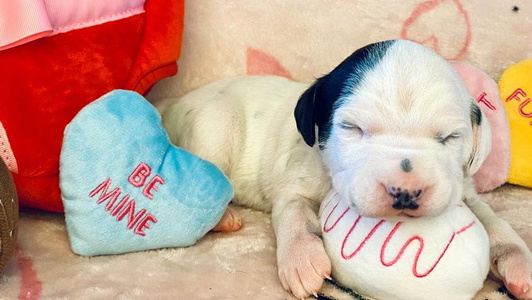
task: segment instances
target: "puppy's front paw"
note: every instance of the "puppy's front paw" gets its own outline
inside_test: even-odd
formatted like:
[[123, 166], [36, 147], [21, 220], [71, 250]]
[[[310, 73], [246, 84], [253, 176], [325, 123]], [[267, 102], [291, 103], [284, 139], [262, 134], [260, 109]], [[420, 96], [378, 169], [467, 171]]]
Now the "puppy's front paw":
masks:
[[331, 270], [331, 263], [329, 258], [325, 251], [322, 240], [316, 235], [310, 233], [306, 233], [299, 236], [285, 245], [279, 245], [277, 253], [279, 278], [283, 287], [299, 299], [304, 299], [311, 295], [317, 295], [323, 283], [324, 278], [330, 278]]
[[495, 260], [495, 267], [506, 287], [514, 296], [521, 300], [532, 300], [532, 258], [530, 254], [518, 247], [507, 246]]

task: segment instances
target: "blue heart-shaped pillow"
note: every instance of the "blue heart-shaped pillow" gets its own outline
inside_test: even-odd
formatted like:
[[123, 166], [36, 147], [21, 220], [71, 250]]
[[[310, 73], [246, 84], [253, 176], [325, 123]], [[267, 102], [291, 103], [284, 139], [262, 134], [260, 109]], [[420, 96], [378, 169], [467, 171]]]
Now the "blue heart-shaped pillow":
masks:
[[233, 194], [230, 182], [216, 166], [172, 145], [161, 123], [160, 116], [156, 109], [140, 95], [129, 91], [118, 90], [109, 93], [82, 109], [66, 128], [60, 160], [60, 183], [68, 233], [73, 251], [81, 255], [91, 255], [116, 254], [135, 251], [168, 247], [190, 246], [216, 225], [221, 218]]

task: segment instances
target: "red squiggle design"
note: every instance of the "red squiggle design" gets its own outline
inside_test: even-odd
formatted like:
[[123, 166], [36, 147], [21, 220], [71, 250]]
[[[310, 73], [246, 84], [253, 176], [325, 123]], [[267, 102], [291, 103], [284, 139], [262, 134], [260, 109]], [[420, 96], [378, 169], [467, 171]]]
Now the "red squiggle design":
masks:
[[347, 241], [357, 225], [362, 217], [360, 215], [350, 229], [348, 233], [345, 237], [342, 244], [341, 249], [341, 253], [342, 257], [346, 260], [350, 259], [356, 255], [364, 246], [366, 243], [373, 235], [380, 226], [385, 222], [384, 220], [380, 220], [372, 229], [355, 251], [349, 255], [346, 255], [344, 251]]
[[[421, 3], [418, 7], [416, 7], [408, 19], [404, 22], [401, 34], [402, 39], [409, 39], [408, 32], [413, 25], [422, 15], [435, 9], [445, 1], [450, 1], [448, 0], [434, 0]], [[467, 12], [459, 0], [452, 0], [456, 6], [466, 25], [466, 34], [464, 42], [457, 55], [451, 57], [447, 57], [447, 59], [456, 60], [461, 58], [466, 53], [471, 41], [471, 23]], [[416, 42], [427, 45], [428, 43], [436, 52], [440, 53], [439, 37], [435, 34], [431, 34], [429, 37]], [[434, 30], [438, 30], [436, 27]]]
[[[333, 225], [328, 228], [327, 229], [327, 225], [331, 216], [338, 206], [339, 205], [339, 201], [330, 212], [324, 223], [323, 228], [324, 232], [328, 232], [332, 230], [339, 222], [345, 215], [349, 210], [349, 207], [345, 209], [345, 210], [341, 215], [333, 224]], [[358, 221], [360, 218], [356, 220]]]
[[21, 247], [17, 247], [16, 250], [17, 264], [21, 275], [21, 279], [20, 288], [18, 299], [23, 300], [36, 300], [40, 299], [41, 294], [42, 290], [42, 283], [38, 278], [37, 273], [33, 267], [33, 263], [30, 257], [25, 254]]
[[[452, 233], [451, 237], [443, 250], [436, 260], [428, 270], [424, 272], [420, 272], [418, 269], [418, 263], [424, 248], [425, 243], [423, 238], [418, 235], [413, 236], [404, 243], [399, 252], [392, 261], [385, 261], [384, 255], [390, 242], [403, 223], [404, 222], [398, 222], [390, 232], [381, 247], [380, 254], [380, 260], [382, 265], [386, 267], [390, 267], [396, 264], [402, 257], [407, 248], [416, 240], [419, 244], [412, 268], [412, 274], [418, 278], [422, 278], [428, 276], [434, 270], [446, 253], [457, 235], [466, 231], [472, 227], [477, 221], [472, 221], [467, 225]], [[341, 255], [344, 260], [349, 260], [356, 256], [363, 248], [385, 221], [386, 220], [379, 220], [352, 253], [346, 254], [345, 249], [348, 241], [362, 218], [362, 216], [358, 216], [344, 238], [341, 247]], [[339, 222], [347, 213], [350, 209], [349, 207], [334, 221], [332, 225], [328, 226], [331, 217], [333, 213], [337, 208], [340, 202], [338, 201], [329, 213], [324, 223], [323, 229], [326, 233], [334, 229]]]
[[384, 254], [389, 243], [395, 233], [399, 228], [402, 223], [401, 222], [397, 223], [388, 236], [383, 244], [381, 248], [380, 259], [383, 266], [389, 267], [394, 265], [401, 258], [405, 251], [408, 246], [414, 241], [418, 241], [420, 244], [415, 256], [412, 272], [417, 278], [422, 278], [430, 274], [435, 268], [439, 263], [445, 254], [452, 243], [456, 235], [462, 233], [473, 226], [476, 222], [474, 221], [457, 231], [452, 234], [446, 246], [434, 264], [424, 273], [420, 273], [417, 268], [419, 259], [422, 252], [424, 248], [424, 239], [417, 235], [412, 237], [404, 244], [399, 252], [395, 258], [390, 262], [385, 262], [384, 258]]

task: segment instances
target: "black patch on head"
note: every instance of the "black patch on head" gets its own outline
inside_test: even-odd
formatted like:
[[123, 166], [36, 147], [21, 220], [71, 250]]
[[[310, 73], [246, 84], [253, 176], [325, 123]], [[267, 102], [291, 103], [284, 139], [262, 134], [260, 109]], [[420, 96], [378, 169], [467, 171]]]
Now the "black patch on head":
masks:
[[512, 11], [516, 13], [520, 11], [518, 10], [521, 9], [517, 6], [514, 6], [512, 10]]
[[482, 121], [482, 113], [478, 105], [473, 101], [472, 100], [471, 106], [471, 110], [470, 114], [471, 120], [473, 125], [480, 125]]
[[408, 159], [403, 159], [400, 164], [404, 172], [411, 172], [413, 168], [412, 165], [411, 161]]
[[316, 80], [314, 84], [306, 90], [300, 98], [294, 112], [298, 129], [307, 144], [312, 147], [316, 141], [315, 125], [318, 125], [318, 136], [320, 144], [326, 141], [329, 137], [332, 125], [332, 116], [333, 112], [338, 106], [338, 100], [344, 95], [346, 87], [353, 88], [357, 86], [362, 80], [366, 72], [372, 70], [382, 59], [391, 45], [396, 41], [394, 40], [389, 40], [368, 45], [356, 51], [347, 58], [328, 74]]

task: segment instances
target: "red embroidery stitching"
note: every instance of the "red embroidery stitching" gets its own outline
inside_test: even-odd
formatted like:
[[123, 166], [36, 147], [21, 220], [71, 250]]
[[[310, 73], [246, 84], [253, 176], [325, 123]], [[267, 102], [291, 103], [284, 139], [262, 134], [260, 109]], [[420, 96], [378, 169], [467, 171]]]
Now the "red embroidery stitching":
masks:
[[[412, 242], [417, 241], [419, 242], [419, 247], [416, 253], [412, 269], [412, 274], [418, 278], [422, 278], [428, 276], [436, 267], [444, 256], [454, 240], [456, 235], [463, 233], [472, 227], [477, 221], [472, 221], [467, 225], [452, 233], [451, 237], [442, 252], [432, 266], [428, 270], [423, 273], [418, 271], [418, 263], [424, 248], [424, 239], [418, 235], [413, 236], [404, 243], [399, 252], [392, 261], [386, 263], [384, 256], [387, 246], [403, 222], [398, 222], [390, 232], [381, 247], [380, 254], [380, 260], [382, 265], [386, 267], [390, 267], [396, 264], [401, 258], [406, 250]], [[341, 247], [341, 256], [346, 260], [352, 259], [355, 256], [361, 251], [366, 244], [386, 220], [381, 220], [376, 224], [352, 253], [348, 255], [345, 252], [347, 242], [362, 218], [361, 216], [358, 216], [343, 240]], [[345, 215], [350, 208], [347, 208], [328, 229], [327, 225], [331, 216], [338, 206], [340, 202], [338, 201], [329, 214], [324, 223], [323, 230], [327, 233], [333, 229]]]
[[486, 98], [487, 94], [486, 92], [483, 92], [476, 100], [477, 103], [482, 103], [486, 105], [489, 109], [494, 111], [496, 110], [495, 106], [491, 103], [490, 103], [488, 99]]
[[345, 215], [349, 210], [349, 207], [343, 212], [339, 218], [335, 221], [331, 227], [327, 228], [326, 227], [330, 218], [332, 214], [336, 209], [339, 203], [340, 202], [338, 202], [331, 211], [325, 221], [323, 227], [324, 232], [328, 232], [332, 230]]
[[107, 193], [107, 191], [111, 183], [111, 179], [107, 179], [99, 185], [92, 191], [88, 194], [91, 198], [95, 196], [98, 192], [102, 191], [98, 200], [97, 199], [97, 204], [100, 204], [110, 198], [111, 198], [110, 202], [114, 203], [114, 202], [121, 193], [121, 189], [117, 187], [114, 189], [109, 193]]
[[[150, 166], [145, 163], [140, 163], [128, 178], [128, 181], [134, 186], [139, 188], [143, 186], [150, 175], [152, 170]], [[147, 197], [148, 199], [152, 200], [154, 197], [151, 191], [158, 191], [158, 187], [156, 184], [164, 185], [166, 183], [161, 176], [155, 175], [148, 183], [143, 190], [143, 195]]]
[[459, 230], [454, 233], [459, 234], [460, 234], [464, 232], [473, 226], [476, 222], [477, 221], [472, 221], [472, 222]]
[[[105, 207], [105, 210], [109, 211], [112, 207], [114, 205], [115, 201], [118, 197], [113, 197], [107, 204]], [[126, 195], [126, 197], [129, 197], [129, 195]], [[100, 204], [99, 202], [96, 203]]]
[[117, 217], [117, 221], [121, 221], [126, 215], [128, 215], [128, 219], [127, 226], [128, 229], [132, 229], [136, 224], [141, 217], [146, 213], [146, 209], [143, 209], [139, 211], [139, 212], [135, 214], [135, 201], [131, 200], [127, 205]]
[[529, 113], [525, 113], [524, 110], [525, 106], [529, 104], [532, 100], [532, 99], [528, 98], [526, 100], [519, 105], [519, 111], [520, 115], [526, 118], [532, 118], [532, 111]]
[[[126, 194], [118, 204], [113, 208], [116, 201], [122, 192], [122, 189], [116, 187], [110, 192], [108, 192], [110, 186], [112, 182], [111, 179], [106, 179], [93, 190], [89, 194], [90, 197], [95, 197], [99, 192], [100, 194], [96, 204], [100, 204], [108, 200], [108, 202], [105, 206], [105, 211], [111, 211], [110, 214], [112, 217], [116, 217], [117, 222], [123, 220], [127, 214], [128, 217], [127, 222], [127, 229], [131, 230], [134, 229], [134, 233], [145, 237], [146, 233], [142, 230], [151, 228], [148, 222], [157, 223], [157, 219], [152, 215], [148, 213], [144, 208], [137, 212], [135, 211], [136, 205], [136, 200], [131, 198], [129, 194]], [[152, 189], [157, 190], [153, 185]], [[158, 182], [153, 180], [154, 184]]]
[[148, 222], [157, 223], [158, 221], [153, 215], [149, 214], [140, 222], [139, 223], [135, 229], [135, 233], [142, 236], [145, 236], [145, 232], [141, 231], [144, 229], [150, 229]]
[[388, 267], [392, 266], [397, 263], [404, 253], [406, 249], [412, 242], [417, 240], [420, 244], [414, 259], [414, 263], [412, 268], [412, 272], [417, 278], [421, 278], [425, 277], [431, 273], [439, 263], [447, 251], [449, 247], [454, 239], [456, 233], [453, 233], [449, 241], [444, 249], [434, 264], [424, 273], [420, 273], [417, 268], [420, 256], [424, 248], [424, 239], [417, 235], [412, 237], [404, 244], [399, 252], [395, 258], [390, 262], [384, 262], [384, 254], [389, 242], [399, 227], [403, 223], [398, 223], [393, 229], [388, 236], [383, 244], [381, 248], [380, 258], [382, 265]]
[[111, 216], [116, 216], [118, 213], [123, 207], [128, 200], [129, 200], [130, 196], [128, 195], [127, 195], [123, 197], [123, 198], [119, 203], [113, 210], [111, 213]]
[[521, 88], [517, 88], [511, 95], [507, 97], [505, 101], [508, 102], [513, 99], [514, 99], [520, 102], [521, 101], [521, 97], [520, 99], [519, 96], [520, 95], [524, 97], [527, 97], [527, 95]]
[[143, 193], [147, 198], [152, 199], [154, 198], [153, 194], [151, 193], [152, 189], [154, 191], [158, 191], [158, 186], [157, 188], [156, 184], [159, 183], [164, 186], [165, 182], [159, 175], [157, 175], [148, 183], [143, 191]]
[[128, 179], [128, 180], [132, 185], [136, 187], [140, 187], [143, 186], [146, 180], [149, 176], [151, 173], [151, 168], [145, 163], [140, 163], [136, 168], [131, 174]]
[[372, 237], [378, 228], [385, 222], [384, 220], [380, 220], [372, 229], [362, 242], [357, 248], [354, 252], [349, 255], [346, 255], [344, 251], [347, 241], [357, 225], [362, 217], [360, 215], [350, 229], [348, 233], [344, 238], [341, 248], [341, 253], [342, 257], [346, 260], [350, 259], [356, 255], [364, 246], [368, 240]]
[[[517, 88], [512, 94], [507, 97], [505, 101], [508, 102], [511, 100], [515, 100], [519, 102], [520, 102], [518, 109], [520, 115], [525, 118], [532, 118], [532, 110], [529, 114], [524, 111], [525, 108], [532, 100], [531, 98], [528, 98], [527, 93], [520, 88]], [[526, 96], [527, 98], [522, 103], [522, 101]], [[532, 122], [529, 124], [532, 125]]]

